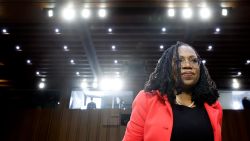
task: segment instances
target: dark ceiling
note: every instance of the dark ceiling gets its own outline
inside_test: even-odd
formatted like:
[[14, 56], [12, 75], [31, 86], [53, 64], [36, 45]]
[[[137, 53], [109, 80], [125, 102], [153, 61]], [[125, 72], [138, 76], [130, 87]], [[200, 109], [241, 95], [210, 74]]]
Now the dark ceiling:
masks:
[[[197, 15], [200, 1], [194, 1], [191, 3], [185, 0], [176, 1], [160, 0], [129, 0], [83, 1], [74, 1], [78, 12], [85, 4], [89, 4], [92, 14], [91, 19], [84, 19], [80, 17], [76, 17], [74, 21], [66, 21], [61, 18], [61, 9], [67, 2], [48, 0], [33, 1], [29, 0], [0, 0], [0, 26], [1, 30], [6, 29], [8, 34], [0, 33], [0, 89], [37, 89], [37, 85], [41, 78], [46, 78], [47, 89], [60, 89], [62, 81], [69, 81], [70, 87], [74, 88], [79, 87], [79, 83], [84, 79], [86, 79], [90, 89], [94, 78], [111, 77], [116, 77], [118, 76], [124, 80], [124, 89], [138, 89], [142, 88], [149, 75], [153, 70], [164, 49], [168, 48], [177, 41], [183, 41], [191, 44], [199, 52], [201, 57], [206, 60], [206, 65], [208, 68], [212, 78], [216, 82], [219, 89], [231, 89], [232, 78], [237, 78], [241, 84], [240, 89], [250, 89], [250, 65], [246, 64], [247, 59], [250, 59], [250, 49], [249, 45], [250, 35], [250, 11], [249, 13], [250, 3], [246, 0], [224, 0], [208, 2], [213, 11], [211, 20], [203, 21]], [[180, 11], [186, 3], [189, 3], [195, 11], [194, 16], [191, 20], [185, 20], [181, 18]], [[102, 5], [106, 6], [107, 14], [107, 18], [99, 18], [96, 13]], [[173, 18], [168, 17], [166, 12], [171, 3], [176, 10], [176, 16]], [[225, 17], [221, 15], [222, 6], [228, 9], [228, 16]], [[54, 16], [50, 18], [46, 13], [49, 8], [54, 9]], [[213, 46], [213, 51], [206, 51], [209, 45]], [[218, 33], [215, 33], [216, 26], [222, 30]], [[55, 33], [55, 28], [59, 29], [60, 34]], [[64, 45], [67, 45], [68, 51], [63, 50]], [[26, 60], [30, 58], [31, 64], [27, 64]], [[74, 64], [69, 63], [71, 59], [74, 59]], [[242, 76], [237, 76], [238, 71], [242, 73]], [[162, 32], [162, 27], [166, 28], [166, 32]], [[20, 46], [20, 50], [15, 49], [17, 45]], [[164, 46], [163, 50], [159, 49], [160, 45]], [[112, 49], [112, 44], [116, 46], [115, 50]], [[119, 62], [117, 64], [113, 63], [115, 59]], [[107, 31], [112, 27], [112, 32]], [[75, 74], [79, 71], [79, 75]]]

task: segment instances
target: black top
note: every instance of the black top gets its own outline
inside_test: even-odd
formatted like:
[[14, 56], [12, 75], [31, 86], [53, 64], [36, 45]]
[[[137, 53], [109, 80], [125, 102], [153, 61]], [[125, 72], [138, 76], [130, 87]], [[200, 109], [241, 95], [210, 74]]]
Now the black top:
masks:
[[213, 131], [208, 115], [204, 107], [198, 107], [190, 108], [185, 106], [179, 105], [174, 105], [172, 109], [173, 109], [173, 128], [171, 137], [171, 141], [184, 141], [182, 140], [189, 141], [212, 141], [214, 140]]

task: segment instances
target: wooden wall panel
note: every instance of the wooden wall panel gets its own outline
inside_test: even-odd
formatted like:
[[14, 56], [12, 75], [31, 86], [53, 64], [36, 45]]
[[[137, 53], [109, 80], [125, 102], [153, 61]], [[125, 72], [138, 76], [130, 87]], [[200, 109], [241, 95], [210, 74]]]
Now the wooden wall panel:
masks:
[[[0, 138], [0, 140], [7, 141], [121, 141], [123, 137], [126, 127], [119, 125], [120, 114], [126, 112], [118, 110], [111, 109], [97, 110], [79, 110], [57, 109], [29, 109], [31, 110], [15, 111], [15, 110], [4, 113], [7, 118], [5, 118], [5, 127], [7, 131], [4, 136]], [[239, 111], [225, 110], [224, 112], [222, 136], [223, 136], [223, 141], [250, 141], [250, 134], [250, 111]]]

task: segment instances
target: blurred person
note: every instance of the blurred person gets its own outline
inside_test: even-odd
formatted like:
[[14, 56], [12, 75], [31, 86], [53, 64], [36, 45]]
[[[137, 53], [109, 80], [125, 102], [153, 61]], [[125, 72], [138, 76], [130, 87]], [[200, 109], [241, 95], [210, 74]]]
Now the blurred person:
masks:
[[247, 97], [243, 97], [242, 102], [243, 108], [246, 109], [250, 109], [250, 101]]
[[87, 105], [87, 109], [96, 109], [96, 104], [97, 103], [93, 102], [93, 97], [91, 97], [91, 103], [90, 101]]
[[146, 83], [144, 89], [140, 91], [134, 100], [132, 106], [132, 111], [130, 119], [127, 126], [123, 141], [180, 141], [184, 140], [189, 141], [221, 141], [222, 114], [222, 107], [218, 100], [219, 94], [215, 84], [211, 78], [205, 65], [201, 61], [201, 59], [193, 47], [185, 43], [177, 42], [177, 44], [173, 45], [165, 51], [159, 60], [154, 71], [150, 75], [149, 79]]

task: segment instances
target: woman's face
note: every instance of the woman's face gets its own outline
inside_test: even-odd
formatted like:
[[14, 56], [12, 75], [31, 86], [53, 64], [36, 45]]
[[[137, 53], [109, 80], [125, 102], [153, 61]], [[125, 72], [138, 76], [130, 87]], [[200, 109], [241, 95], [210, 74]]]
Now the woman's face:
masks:
[[180, 63], [181, 75], [180, 75], [184, 85], [184, 88], [190, 88], [194, 86], [198, 81], [200, 76], [200, 68], [199, 61], [197, 55], [193, 49], [189, 46], [185, 45], [183, 45], [178, 48], [179, 58], [178, 62]]

